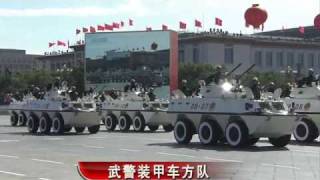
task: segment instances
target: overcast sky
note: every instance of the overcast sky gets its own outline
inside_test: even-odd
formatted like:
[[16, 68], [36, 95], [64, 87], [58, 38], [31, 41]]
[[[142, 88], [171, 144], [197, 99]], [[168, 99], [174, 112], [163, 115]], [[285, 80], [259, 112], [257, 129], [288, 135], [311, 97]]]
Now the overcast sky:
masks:
[[154, 29], [160, 29], [163, 24], [167, 25], [170, 29], [177, 30], [179, 25], [179, 21], [186, 22], [188, 31], [197, 31], [194, 27], [194, 19], [202, 20], [205, 30], [214, 26], [214, 20], [216, 16], [223, 20], [223, 29], [232, 32], [253, 33], [252, 28], [246, 28], [243, 15], [246, 9], [254, 3], [258, 3], [268, 11], [268, 19], [265, 25], [265, 31], [269, 30], [280, 29], [283, 27], [287, 28], [312, 25], [314, 17], [319, 13], [319, 0], [307, 0], [303, 1], [299, 0], [232, 0], [9, 0], [0, 0], [0, 48], [7, 48], [26, 49], [28, 53], [42, 53], [48, 50], [48, 42], [59, 40], [74, 42], [79, 39], [83, 39], [83, 35], [75, 36], [75, 28], [87, 27], [91, 25], [96, 26], [100, 24], [124, 21], [127, 24], [129, 18], [134, 19], [134, 27], [129, 27], [125, 26], [122, 30], [144, 30], [148, 25]]

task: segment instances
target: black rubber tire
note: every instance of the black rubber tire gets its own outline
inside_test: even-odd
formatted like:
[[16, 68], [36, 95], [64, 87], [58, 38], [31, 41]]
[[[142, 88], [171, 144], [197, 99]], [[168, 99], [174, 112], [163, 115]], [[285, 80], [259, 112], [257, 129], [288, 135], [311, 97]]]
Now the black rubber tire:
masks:
[[55, 134], [63, 134], [64, 132], [64, 121], [61, 115], [62, 114], [56, 114], [52, 120], [52, 132]]
[[218, 141], [221, 137], [222, 132], [220, 127], [215, 123], [213, 121], [209, 121], [205, 120], [200, 123], [198, 130], [198, 135], [201, 143], [205, 145], [216, 145]]
[[254, 145], [258, 142], [260, 138], [250, 138], [247, 143], [248, 146], [253, 146]]
[[17, 126], [18, 122], [18, 116], [16, 112], [12, 112], [10, 118], [10, 122], [11, 126]]
[[165, 132], [169, 132], [173, 131], [174, 128], [173, 125], [169, 124], [167, 125], [163, 125], [163, 128]]
[[307, 119], [304, 119], [299, 122], [298, 123], [293, 133], [294, 137], [295, 137], [296, 141], [305, 143], [309, 143], [314, 141], [319, 135], [319, 132], [317, 127], [312, 121]]
[[227, 126], [225, 132], [225, 136], [228, 143], [231, 147], [236, 147], [234, 148], [246, 146], [248, 145], [249, 136], [248, 132], [249, 133], [247, 126], [241, 121], [231, 121]]
[[133, 120], [133, 124], [132, 122], [134, 130], [138, 132], [142, 132], [144, 131], [146, 126], [144, 117], [142, 116], [144, 115], [138, 114], [140, 115], [136, 115]]
[[39, 121], [38, 117], [34, 114], [32, 114], [28, 117], [27, 126], [29, 133], [37, 133], [37, 132], [39, 128]]
[[129, 117], [126, 115], [121, 115], [119, 118], [119, 123], [118, 125], [120, 130], [124, 132], [127, 132], [130, 128], [131, 123]]
[[24, 112], [20, 112], [18, 116], [18, 126], [26, 126], [27, 120], [27, 118]]
[[105, 126], [108, 131], [114, 131], [114, 129], [115, 129], [117, 125], [117, 121], [116, 117], [112, 114], [109, 114], [105, 119]]
[[149, 130], [153, 132], [157, 130], [158, 130], [159, 126], [160, 125], [148, 125]]
[[74, 128], [77, 134], [78, 133], [83, 133], [85, 129], [85, 127], [77, 127], [75, 126]]
[[71, 131], [73, 127], [71, 126], [64, 126], [64, 132], [70, 132]]
[[269, 141], [273, 146], [278, 147], [283, 147], [287, 145], [290, 141], [291, 139], [291, 135], [286, 135], [276, 138], [269, 138]]
[[192, 126], [190, 122], [186, 120], [179, 120], [175, 123], [174, 130], [174, 134], [175, 140], [176, 140], [178, 144], [189, 144], [191, 140], [193, 135], [193, 131]]
[[46, 114], [42, 114], [42, 115], [39, 120], [39, 129], [41, 133], [45, 134], [49, 134], [52, 126], [52, 121], [48, 115]]
[[88, 127], [88, 130], [90, 134], [95, 134], [99, 131], [100, 127], [100, 125], [96, 125]]

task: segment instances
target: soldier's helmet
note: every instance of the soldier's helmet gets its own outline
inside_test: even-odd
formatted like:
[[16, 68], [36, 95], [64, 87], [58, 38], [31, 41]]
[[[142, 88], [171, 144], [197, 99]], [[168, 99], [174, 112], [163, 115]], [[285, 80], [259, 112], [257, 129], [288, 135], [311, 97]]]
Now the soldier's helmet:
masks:
[[257, 78], [256, 76], [251, 79], [256, 82], [258, 81], [258, 76]]
[[307, 71], [311, 74], [315, 73], [314, 72], [313, 68], [311, 68]]
[[221, 65], [217, 65], [216, 68], [216, 70], [221, 70], [222, 68], [222, 66]]

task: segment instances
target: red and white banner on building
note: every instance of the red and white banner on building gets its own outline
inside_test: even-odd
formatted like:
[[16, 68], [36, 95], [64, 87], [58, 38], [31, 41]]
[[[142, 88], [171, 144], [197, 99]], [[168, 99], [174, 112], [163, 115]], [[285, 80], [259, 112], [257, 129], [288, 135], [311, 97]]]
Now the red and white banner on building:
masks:
[[211, 179], [215, 177], [218, 173], [220, 171], [220, 167], [216, 164], [211, 162], [78, 162], [78, 171], [80, 175], [85, 179], [95, 180], [114, 179]]

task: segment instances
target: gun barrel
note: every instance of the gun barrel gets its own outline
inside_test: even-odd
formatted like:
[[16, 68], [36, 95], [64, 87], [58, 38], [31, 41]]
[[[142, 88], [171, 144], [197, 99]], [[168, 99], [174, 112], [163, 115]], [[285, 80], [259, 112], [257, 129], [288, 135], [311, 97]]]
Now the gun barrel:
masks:
[[255, 67], [255, 64], [252, 64], [249, 68], [240, 75], [239, 74], [239, 79], [244, 75], [250, 71]]
[[231, 70], [231, 71], [226, 74], [226, 77], [230, 76], [230, 75], [242, 65], [242, 63], [240, 63], [235, 67]]

